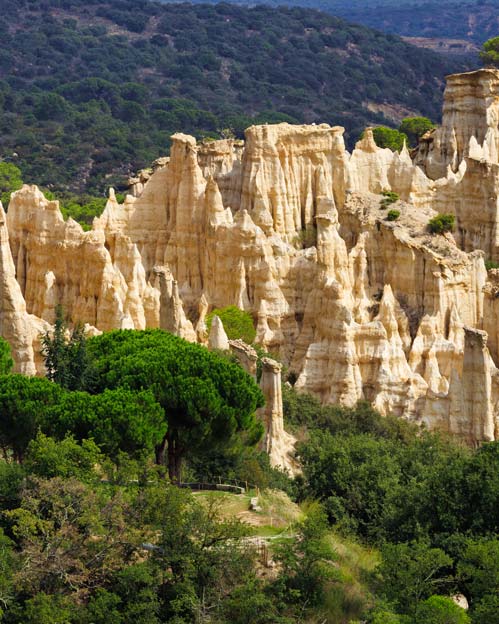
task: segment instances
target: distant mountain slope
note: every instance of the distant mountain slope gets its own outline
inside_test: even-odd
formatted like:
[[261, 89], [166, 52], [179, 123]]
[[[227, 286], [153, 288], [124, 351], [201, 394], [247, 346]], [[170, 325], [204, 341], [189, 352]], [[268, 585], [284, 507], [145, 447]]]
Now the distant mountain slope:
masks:
[[162, 5], [144, 0], [0, 0], [2, 47], [0, 51], [0, 156], [19, 163], [26, 181], [95, 191], [166, 152], [170, 134], [176, 131], [215, 136], [220, 128], [232, 128], [238, 135], [250, 123], [281, 120], [344, 124], [352, 142], [367, 124], [381, 123], [410, 114], [424, 114], [436, 120], [439, 116], [444, 74], [460, 70], [462, 66], [408, 45], [402, 41], [312, 10], [257, 7], [249, 9], [231, 5]]
[[346, 5], [336, 9], [335, 13], [352, 21], [361, 23], [386, 32], [390, 32], [409, 37], [416, 37], [461, 39], [471, 41], [477, 44], [481, 44], [490, 37], [499, 36], [499, 0], [485, 0], [481, 2], [463, 0], [446, 3], [436, 2], [428, 2], [415, 6], [408, 7], [400, 3], [391, 7], [383, 0], [376, 7], [368, 8], [359, 8]]
[[460, 48], [459, 41], [466, 41], [481, 45], [488, 38], [499, 35], [499, 0], [230, 0], [238, 4], [245, 5], [266, 4], [270, 6], [298, 6], [318, 9], [354, 22], [389, 33], [397, 34], [403, 37], [454, 40], [447, 45], [443, 45], [444, 51], [452, 51], [452, 46]]

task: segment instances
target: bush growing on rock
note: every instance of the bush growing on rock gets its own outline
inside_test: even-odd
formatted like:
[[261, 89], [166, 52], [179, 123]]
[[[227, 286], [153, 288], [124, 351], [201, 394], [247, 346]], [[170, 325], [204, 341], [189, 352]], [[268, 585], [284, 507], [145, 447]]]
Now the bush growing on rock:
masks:
[[390, 221], [394, 221], [398, 219], [400, 215], [400, 211], [398, 210], [390, 210], [387, 215], [387, 220]]
[[394, 151], [399, 151], [403, 149], [404, 142], [408, 143], [408, 139], [407, 135], [399, 131], [399, 130], [383, 126], [373, 128], [373, 135], [377, 146], [383, 148], [388, 148]]
[[400, 198], [398, 194], [392, 191], [382, 191], [381, 196], [382, 194], [383, 198], [380, 203], [380, 208], [385, 209], [387, 208], [394, 203], [396, 203]]
[[455, 216], [451, 214], [440, 214], [431, 219], [428, 224], [429, 229], [431, 233], [436, 234], [441, 234], [452, 231], [454, 229], [455, 221]]

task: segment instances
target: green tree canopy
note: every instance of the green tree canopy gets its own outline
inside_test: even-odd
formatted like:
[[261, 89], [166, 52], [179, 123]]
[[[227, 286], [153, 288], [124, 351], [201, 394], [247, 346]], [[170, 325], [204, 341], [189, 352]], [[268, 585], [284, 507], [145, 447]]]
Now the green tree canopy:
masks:
[[480, 57], [485, 66], [499, 67], [499, 36], [487, 40], [483, 45], [480, 53]]
[[151, 453], [164, 437], [167, 428], [163, 410], [150, 391], [134, 391], [120, 387], [112, 390], [104, 390], [101, 394], [91, 395], [85, 392], [63, 392], [56, 403], [47, 409], [43, 425], [43, 430], [62, 440], [66, 434], [71, 434], [80, 441], [92, 438], [103, 452], [114, 460], [122, 451], [133, 457]]
[[399, 127], [399, 131], [407, 136], [409, 144], [414, 148], [418, 143], [419, 138], [431, 129], [435, 128], [435, 124], [429, 119], [425, 117], [409, 117], [404, 119], [403, 119]]
[[43, 419], [46, 410], [60, 399], [62, 392], [60, 387], [46, 379], [40, 378], [31, 378], [20, 375], [13, 374], [0, 376], [0, 412], [2, 416], [0, 420], [0, 446], [6, 451], [10, 448], [15, 459], [21, 462], [30, 441], [34, 439]]
[[224, 443], [238, 430], [254, 431], [256, 439], [262, 434], [261, 426], [255, 418], [255, 410], [264, 404], [262, 393], [252, 378], [240, 367], [196, 344], [190, 343], [161, 330], [132, 331], [126, 330], [109, 332], [88, 341], [88, 347], [95, 369], [95, 390], [99, 392], [120, 387], [135, 391], [150, 389], [156, 400], [163, 409], [168, 429], [161, 444], [157, 447], [157, 461], [162, 464], [166, 447], [168, 451], [168, 466], [170, 477], [176, 481], [180, 480], [181, 462], [184, 457]]
[[[72, 435], [80, 442], [92, 438], [109, 457], [116, 458], [121, 451], [133, 457], [152, 452], [165, 435], [166, 425], [163, 411], [150, 391], [133, 391], [123, 388], [108, 390], [95, 396], [81, 391], [69, 392], [47, 379], [31, 378], [20, 375], [0, 375], [0, 446], [6, 451], [11, 450], [16, 461], [23, 461], [27, 449], [39, 430], [62, 441], [68, 435]], [[59, 452], [68, 451], [67, 444]], [[50, 451], [45, 442], [45, 452]], [[76, 461], [75, 454], [71, 461]]]
[[235, 306], [226, 306], [228, 307], [213, 310], [207, 317], [206, 321], [208, 329], [210, 329], [212, 320], [215, 315], [221, 319], [228, 338], [234, 340], [241, 339], [248, 344], [252, 344], [256, 336], [256, 331], [254, 327], [252, 316], [247, 312]]
[[394, 151], [401, 151], [404, 145], [404, 141], [408, 144], [409, 143], [407, 135], [395, 129], [384, 126], [373, 128], [373, 135], [377, 146], [383, 148], [388, 148]]
[[445, 596], [433, 595], [419, 605], [416, 616], [415, 624], [469, 624], [471, 621], [465, 610], [458, 605], [450, 598]]
[[0, 337], [0, 375], [4, 375], [10, 373], [12, 369], [14, 363], [11, 356], [11, 349], [9, 343]]
[[483, 540], [469, 541], [462, 557], [458, 565], [458, 573], [460, 577], [467, 594], [471, 597], [473, 602], [477, 602], [490, 595], [496, 595], [499, 590], [499, 539], [493, 540]]
[[42, 338], [42, 353], [44, 357], [47, 371], [47, 378], [52, 381], [69, 390], [78, 390], [84, 385], [85, 377], [89, 375], [91, 369], [86, 349], [86, 339], [84, 329], [78, 324], [69, 332], [67, 323], [65, 319], [62, 306], [56, 305], [56, 317], [53, 332], [47, 331]]
[[21, 170], [13, 164], [4, 161], [0, 163], [0, 198], [4, 206], [7, 207], [10, 200], [10, 194], [21, 188], [23, 184]]
[[397, 605], [400, 612], [415, 616], [421, 603], [445, 585], [444, 573], [452, 564], [452, 559], [443, 550], [436, 548], [431, 548], [423, 542], [416, 542], [409, 544], [388, 544], [382, 549], [383, 561], [378, 568], [384, 580], [384, 591], [387, 599]]

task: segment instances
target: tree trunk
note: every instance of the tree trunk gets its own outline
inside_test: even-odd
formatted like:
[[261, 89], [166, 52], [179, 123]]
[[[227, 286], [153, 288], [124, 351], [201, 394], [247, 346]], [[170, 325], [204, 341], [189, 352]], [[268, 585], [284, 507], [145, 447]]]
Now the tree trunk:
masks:
[[160, 444], [158, 444], [155, 448], [155, 460], [157, 465], [164, 465], [165, 456], [165, 452], [168, 439], [168, 434], [165, 434], [164, 438], [163, 439]]
[[181, 450], [179, 446], [178, 434], [175, 430], [170, 433], [167, 433], [168, 451], [168, 471], [171, 482], [177, 484], [181, 483]]

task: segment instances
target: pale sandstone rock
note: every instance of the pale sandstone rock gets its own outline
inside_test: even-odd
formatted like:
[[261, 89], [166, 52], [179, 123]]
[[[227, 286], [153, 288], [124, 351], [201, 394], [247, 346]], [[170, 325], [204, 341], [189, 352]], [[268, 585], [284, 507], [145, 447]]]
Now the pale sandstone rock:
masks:
[[262, 447], [269, 455], [271, 466], [285, 470], [294, 475], [297, 471], [297, 462], [293, 456], [293, 452], [296, 439], [284, 430], [284, 424], [281, 375], [282, 365], [271, 358], [261, 358], [262, 372], [260, 385], [266, 401], [265, 407], [260, 410], [260, 416], [264, 424], [265, 432]]
[[197, 342], [197, 336], [192, 324], [186, 317], [184, 311], [182, 301], [180, 297], [177, 283], [174, 279], [168, 267], [155, 267], [154, 272], [159, 280], [160, 300], [160, 328], [191, 342]]
[[14, 371], [33, 376], [36, 372], [33, 346], [34, 336], [33, 326], [31, 319], [26, 310], [26, 305], [19, 285], [15, 276], [15, 268], [9, 244], [9, 236], [6, 224], [6, 216], [0, 202], [0, 286], [1, 290], [0, 297], [0, 335], [10, 343], [15, 363]]
[[237, 340], [229, 340], [229, 347], [231, 351], [235, 356], [241, 365], [246, 371], [249, 374], [256, 380], [257, 374], [257, 363], [258, 357], [255, 349], [238, 338]]
[[[73, 220], [63, 221], [57, 202], [48, 202], [36, 187], [25, 187], [13, 195], [7, 218], [11, 257], [5, 230], [2, 263], [5, 289], [15, 301], [16, 316], [5, 307], [3, 331], [13, 345], [17, 368], [34, 373], [34, 353], [28, 350], [36, 317], [52, 322], [56, 303], [61, 303], [74, 321], [84, 322], [101, 331], [117, 327], [162, 327], [190, 340], [208, 343], [206, 316], [210, 309], [234, 304], [254, 315], [258, 344], [277, 354], [297, 377], [296, 388], [314, 393], [324, 401], [350, 405], [367, 398], [383, 413], [391, 413], [456, 434], [472, 444], [498, 437], [497, 364], [499, 355], [499, 277], [485, 270], [484, 257], [499, 260], [499, 145], [498, 130], [499, 72], [492, 69], [449, 77], [442, 128], [425, 137], [413, 163], [406, 147], [399, 154], [377, 147], [369, 128], [351, 155], [345, 149], [342, 127], [278, 124], [248, 128], [245, 143], [228, 139], [197, 144], [192, 136], [174, 134], [170, 156], [132, 181], [132, 191], [120, 206], [113, 191], [102, 216], [94, 221], [92, 232], [84, 232]], [[289, 441], [281, 426], [276, 370], [269, 365], [268, 439], [283, 463]], [[431, 236], [426, 223], [439, 212], [455, 213], [458, 227], [453, 235]], [[388, 223], [379, 193], [386, 189], [398, 193], [400, 218]], [[229, 346], [252, 375], [256, 374], [256, 355], [251, 347], [230, 340]], [[482, 384], [475, 404], [472, 396], [477, 383]]]
[[212, 321], [210, 329], [209, 338], [209, 348], [214, 350], [229, 351], [230, 347], [228, 338], [223, 326], [221, 319], [216, 315], [214, 315]]
[[416, 162], [422, 166], [429, 177], [434, 179], [445, 177], [449, 164], [455, 172], [460, 163], [470, 155], [470, 139], [474, 139], [476, 144], [482, 146], [486, 138], [490, 157], [494, 157], [496, 165], [499, 146], [499, 70], [491, 69], [482, 69], [477, 71], [448, 76], [445, 97], [442, 126], [428, 134], [422, 142]]

